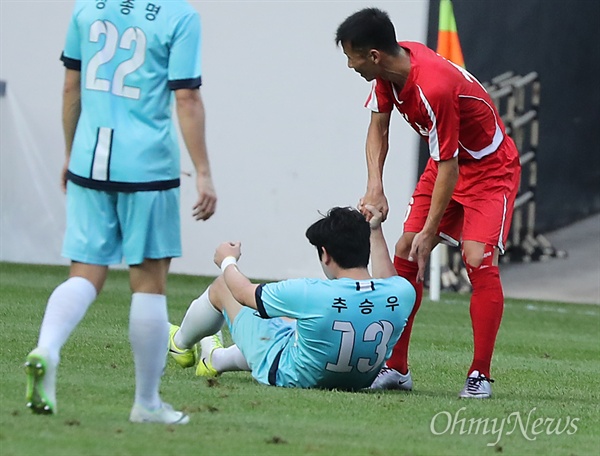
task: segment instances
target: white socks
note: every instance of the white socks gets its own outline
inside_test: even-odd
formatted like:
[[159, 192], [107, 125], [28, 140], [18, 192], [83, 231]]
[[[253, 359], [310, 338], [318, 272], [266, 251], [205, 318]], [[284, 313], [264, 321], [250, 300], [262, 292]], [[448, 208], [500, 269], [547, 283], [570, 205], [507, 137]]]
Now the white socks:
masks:
[[71, 277], [56, 288], [49, 298], [40, 331], [38, 347], [43, 349], [48, 353], [49, 361], [55, 365], [59, 362], [60, 351], [75, 328], [83, 318], [91, 304], [95, 299], [97, 294], [95, 288], [90, 281], [81, 277]]
[[89, 307], [96, 297], [96, 290], [90, 281], [81, 277], [72, 277], [61, 284], [55, 289], [48, 300], [39, 335], [38, 346], [32, 353], [38, 353], [47, 359], [47, 368], [42, 382], [44, 391], [56, 410], [56, 372], [60, 357], [60, 351], [73, 331], [85, 315]]
[[[139, 293], [133, 293], [131, 304], [129, 331], [131, 344], [134, 355], [136, 378], [136, 389], [135, 402], [149, 409], [159, 408], [161, 404], [159, 393], [160, 380], [165, 364], [169, 333], [166, 297], [162, 295]], [[56, 370], [60, 357], [60, 350], [85, 314], [97, 295], [95, 288], [90, 281], [81, 277], [72, 277], [57, 287], [49, 298], [40, 331], [38, 349], [48, 357], [49, 366], [43, 381], [43, 387], [49, 398], [55, 402], [56, 380]]]
[[130, 341], [134, 357], [136, 382], [135, 403], [149, 409], [158, 409], [161, 405], [159, 390], [161, 377], [165, 366], [169, 336], [169, 328], [166, 296], [157, 294], [139, 293], [133, 293], [130, 312], [129, 333]]
[[209, 287], [199, 298], [193, 300], [189, 307], [181, 324], [180, 328], [174, 337], [174, 342], [177, 347], [181, 349], [188, 349], [205, 337], [216, 334], [221, 328], [224, 322], [224, 318], [220, 311], [213, 306], [209, 299]]
[[217, 348], [212, 352], [211, 363], [215, 370], [220, 373], [232, 371], [251, 371], [250, 367], [249, 367], [245, 358], [237, 345], [233, 345], [226, 348]]
[[[193, 301], [188, 309], [179, 329], [174, 338], [174, 342], [177, 347], [181, 349], [188, 349], [206, 337], [216, 334], [223, 327], [224, 319], [222, 313], [213, 306], [209, 298], [209, 287], [201, 296]], [[211, 360], [212, 367], [220, 373], [231, 371], [251, 371], [242, 353], [235, 344], [227, 348], [218, 348], [212, 351]]]

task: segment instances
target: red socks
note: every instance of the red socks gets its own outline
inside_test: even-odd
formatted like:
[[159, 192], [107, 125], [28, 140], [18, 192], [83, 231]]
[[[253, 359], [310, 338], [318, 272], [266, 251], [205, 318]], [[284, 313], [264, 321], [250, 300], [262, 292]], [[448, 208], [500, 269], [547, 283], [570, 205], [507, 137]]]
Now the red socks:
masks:
[[416, 280], [418, 269], [418, 264], [401, 258], [396, 256], [394, 259], [394, 265], [398, 275], [407, 279], [412, 284], [416, 291], [416, 299], [414, 307], [409, 317], [406, 325], [399, 340], [394, 348], [391, 356], [387, 363], [388, 367], [392, 368], [403, 374], [408, 373], [408, 352], [410, 337], [415, 316], [421, 304], [423, 289], [423, 282], [417, 283]]
[[469, 273], [473, 290], [470, 305], [470, 312], [473, 330], [474, 348], [473, 361], [469, 371], [477, 370], [486, 377], [490, 378], [490, 367], [496, 338], [502, 317], [504, 305], [504, 298], [499, 273], [498, 266], [490, 266], [483, 269], [477, 269]]
[[[498, 266], [489, 266], [482, 269], [477, 269], [469, 273], [473, 291], [471, 298], [470, 311], [473, 331], [474, 347], [473, 361], [469, 371], [477, 370], [483, 375], [489, 378], [491, 362], [496, 339], [502, 317], [504, 305], [504, 298], [499, 273]], [[418, 264], [395, 256], [394, 265], [398, 275], [404, 277], [412, 284], [416, 291], [416, 302], [401, 336], [394, 348], [391, 357], [387, 362], [388, 366], [403, 374], [408, 373], [408, 352], [410, 337], [415, 316], [421, 304], [423, 291], [423, 283], [416, 283]]]

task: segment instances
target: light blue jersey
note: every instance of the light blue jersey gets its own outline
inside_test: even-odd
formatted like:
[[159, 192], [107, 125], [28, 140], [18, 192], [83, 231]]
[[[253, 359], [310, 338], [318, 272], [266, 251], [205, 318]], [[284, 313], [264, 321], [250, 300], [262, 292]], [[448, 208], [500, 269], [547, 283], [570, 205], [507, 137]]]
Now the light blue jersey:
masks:
[[270, 350], [264, 350], [264, 361], [252, 367], [254, 376], [261, 382], [281, 386], [350, 389], [361, 389], [370, 385], [391, 353], [401, 334], [414, 305], [416, 293], [413, 287], [403, 277], [395, 276], [390, 278], [359, 281], [347, 278], [333, 280], [297, 279], [261, 285], [256, 294], [258, 312], [262, 318], [289, 317], [296, 320], [296, 324], [272, 330], [273, 340]]
[[198, 14], [185, 0], [77, 0], [69, 27], [64, 51], [61, 58], [67, 68], [81, 71], [81, 99], [82, 110], [77, 127], [69, 167], [69, 179], [75, 183], [90, 188], [119, 191], [162, 190], [179, 186], [180, 164], [178, 139], [172, 120], [172, 90], [199, 87], [201, 83], [200, 42], [200, 22]]

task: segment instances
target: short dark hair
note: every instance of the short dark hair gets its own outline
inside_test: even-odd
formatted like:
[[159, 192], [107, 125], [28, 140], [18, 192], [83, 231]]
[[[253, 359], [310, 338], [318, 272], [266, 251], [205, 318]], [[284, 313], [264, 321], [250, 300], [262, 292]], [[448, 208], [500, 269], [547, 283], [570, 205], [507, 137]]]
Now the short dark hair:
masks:
[[399, 48], [394, 27], [387, 13], [377, 8], [366, 8], [355, 13], [350, 16], [338, 27], [335, 40], [337, 46], [345, 42], [349, 43], [353, 50], [364, 51], [370, 49], [376, 49], [394, 55], [398, 54]]
[[364, 216], [356, 209], [349, 207], [334, 207], [328, 211], [327, 215], [310, 226], [305, 233], [310, 243], [316, 247], [320, 260], [322, 256], [324, 247], [335, 262], [342, 268], [347, 269], [361, 267], [367, 267], [370, 254], [370, 227]]

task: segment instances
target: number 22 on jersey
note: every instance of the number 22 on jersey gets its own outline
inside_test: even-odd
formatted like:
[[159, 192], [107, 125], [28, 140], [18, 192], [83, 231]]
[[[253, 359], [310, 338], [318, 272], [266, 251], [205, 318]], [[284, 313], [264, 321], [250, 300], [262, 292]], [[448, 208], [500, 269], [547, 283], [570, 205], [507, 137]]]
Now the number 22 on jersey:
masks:
[[[98, 20], [93, 23], [90, 28], [89, 41], [94, 42], [99, 42], [103, 34], [105, 38], [104, 45], [89, 61], [86, 72], [85, 85], [86, 89], [110, 92], [117, 96], [133, 99], [140, 99], [140, 88], [125, 85], [125, 78], [142, 66], [145, 60], [147, 40], [143, 30], [137, 27], [127, 28], [120, 37], [116, 26], [110, 22]], [[103, 79], [98, 76], [98, 71], [101, 66], [110, 62], [114, 57], [118, 48], [129, 50], [135, 41], [135, 48], [132, 56], [117, 66], [111, 79]]]

